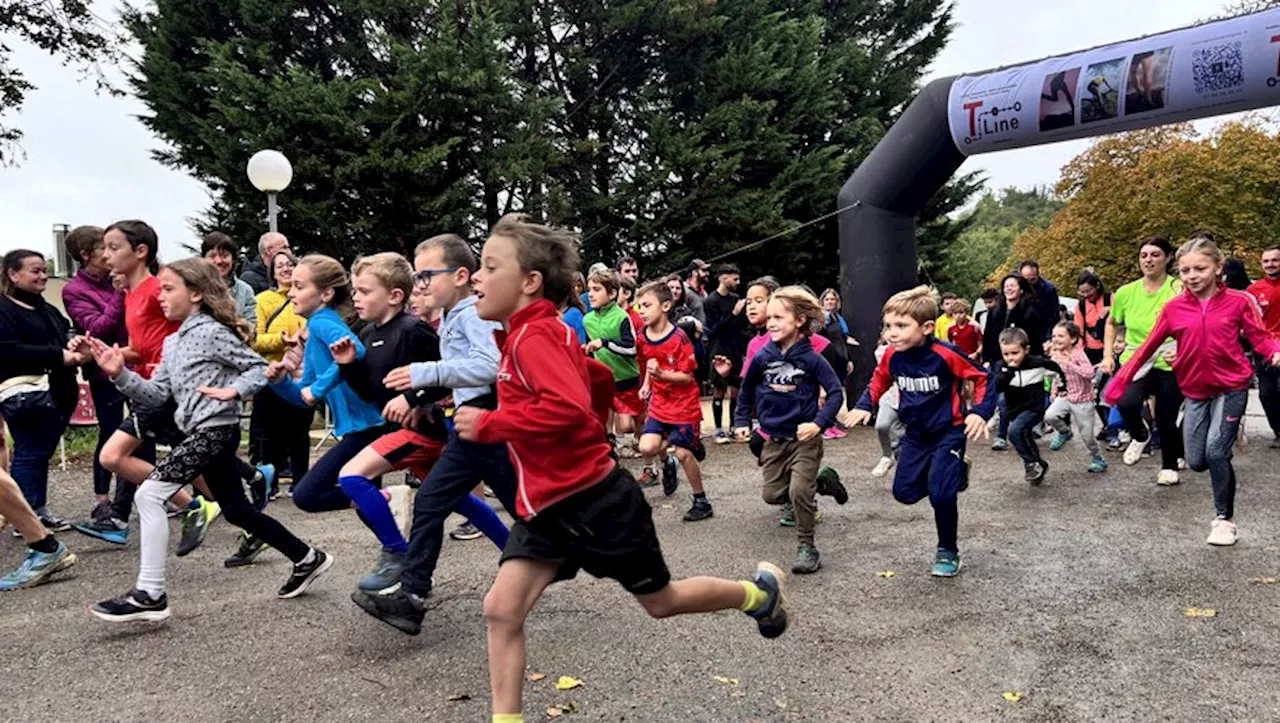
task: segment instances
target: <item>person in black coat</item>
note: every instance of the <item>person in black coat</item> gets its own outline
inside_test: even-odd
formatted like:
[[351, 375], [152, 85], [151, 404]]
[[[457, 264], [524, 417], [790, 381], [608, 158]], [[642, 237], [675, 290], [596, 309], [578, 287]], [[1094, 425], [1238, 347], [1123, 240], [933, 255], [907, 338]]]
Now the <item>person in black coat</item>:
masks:
[[78, 401], [78, 387], [75, 368], [86, 361], [82, 354], [68, 351], [67, 346], [72, 336], [70, 321], [42, 297], [48, 279], [44, 256], [34, 251], [19, 249], [5, 254], [0, 285], [4, 295], [0, 299], [0, 410], [15, 440], [11, 472], [28, 503], [46, 527], [52, 531], [70, 530], [69, 524], [47, 510], [48, 465]]
[[[983, 335], [982, 358], [989, 366], [998, 363], [1002, 358], [998, 339], [1001, 331], [1006, 328], [1017, 327], [1027, 333], [1030, 341], [1030, 354], [1043, 356], [1043, 337], [1044, 323], [1036, 307], [1036, 295], [1029, 281], [1017, 274], [1008, 274], [1001, 283], [1002, 293], [994, 309], [990, 310], [987, 316]], [[1051, 318], [1048, 327], [1052, 328], [1054, 322]]]

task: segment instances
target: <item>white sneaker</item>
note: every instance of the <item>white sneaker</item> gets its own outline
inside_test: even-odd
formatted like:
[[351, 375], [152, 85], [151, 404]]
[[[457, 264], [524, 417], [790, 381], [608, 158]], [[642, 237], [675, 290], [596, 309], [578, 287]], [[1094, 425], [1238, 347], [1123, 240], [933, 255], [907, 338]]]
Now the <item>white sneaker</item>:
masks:
[[1229, 546], [1234, 545], [1237, 541], [1237, 531], [1235, 523], [1233, 521], [1217, 518], [1211, 524], [1211, 531], [1206, 541], [1208, 544], [1216, 546]]
[[873, 469], [871, 473], [874, 477], [884, 477], [895, 464], [895, 459], [892, 457], [882, 457]]
[[1170, 470], [1162, 469], [1158, 474], [1157, 481], [1157, 485], [1168, 486], [1179, 484], [1180, 480], [1178, 472], [1175, 470]]
[[1127, 430], [1120, 430], [1118, 434], [1118, 438], [1121, 444], [1127, 444], [1131, 442], [1132, 438], [1130, 434]]
[[405, 539], [409, 538], [412, 527], [414, 506], [415, 490], [407, 485], [394, 485], [386, 488], [389, 498], [388, 503], [396, 523]]
[[1148, 442], [1143, 441], [1131, 440], [1123, 455], [1123, 460], [1124, 464], [1131, 466], [1135, 464], [1142, 459], [1143, 453]]
[[1185, 458], [1178, 458], [1177, 463], [1177, 467], [1179, 471], [1187, 469], [1187, 463]]

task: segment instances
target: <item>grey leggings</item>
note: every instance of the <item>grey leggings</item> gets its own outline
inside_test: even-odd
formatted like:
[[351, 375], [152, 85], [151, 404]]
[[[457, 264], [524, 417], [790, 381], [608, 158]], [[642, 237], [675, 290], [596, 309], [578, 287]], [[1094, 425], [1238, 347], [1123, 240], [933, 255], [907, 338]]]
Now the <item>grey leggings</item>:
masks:
[[892, 458], [899, 441], [905, 431], [905, 426], [900, 422], [897, 410], [887, 404], [881, 403], [878, 409], [875, 426], [882, 450], [882, 456]]
[[1185, 399], [1183, 434], [1187, 465], [1196, 472], [1209, 471], [1213, 490], [1216, 515], [1220, 518], [1229, 519], [1233, 518], [1236, 478], [1232, 464], [1233, 446], [1246, 409], [1248, 396], [1247, 389], [1223, 393], [1206, 400]]

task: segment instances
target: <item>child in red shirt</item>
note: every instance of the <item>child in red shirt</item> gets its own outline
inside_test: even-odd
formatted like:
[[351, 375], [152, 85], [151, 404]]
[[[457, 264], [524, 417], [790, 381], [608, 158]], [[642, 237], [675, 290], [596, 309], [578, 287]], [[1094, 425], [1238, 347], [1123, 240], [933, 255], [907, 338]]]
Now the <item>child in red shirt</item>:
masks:
[[968, 302], [962, 299], [957, 299], [952, 302], [954, 322], [947, 332], [948, 341], [957, 347], [969, 358], [978, 361], [982, 339], [982, 330], [969, 317], [971, 308]]
[[768, 562], [760, 562], [752, 582], [702, 577], [672, 581], [661, 552], [648, 503], [629, 473], [615, 462], [591, 398], [587, 360], [572, 329], [560, 320], [557, 309], [573, 291], [572, 276], [579, 262], [572, 234], [509, 216], [497, 223], [483, 249], [481, 270], [473, 277], [479, 316], [505, 324], [497, 385], [498, 409], [490, 411], [465, 406], [454, 415], [455, 428], [460, 438], [485, 443], [506, 443], [518, 475], [517, 516], [497, 576], [485, 599], [494, 723], [522, 723], [522, 692], [526, 659], [524, 623], [533, 605], [551, 583], [574, 577], [579, 569], [618, 580], [653, 617], [738, 608], [756, 619], [762, 636], [775, 637], [785, 631], [787, 620], [783, 571]]
[[672, 447], [693, 491], [693, 503], [683, 520], [698, 521], [713, 517], [713, 510], [705, 495], [699, 463], [706, 457], [701, 440], [702, 409], [697, 380], [693, 377], [697, 367], [694, 346], [685, 333], [670, 322], [668, 317], [673, 301], [672, 292], [664, 281], [646, 285], [639, 293], [640, 314], [644, 322], [637, 343], [640, 366], [648, 374], [639, 394], [649, 402], [648, 419], [643, 428], [640, 450], [647, 460], [658, 454], [664, 457], [663, 489], [666, 495], [674, 494], [678, 483], [674, 460], [666, 454], [668, 446]]

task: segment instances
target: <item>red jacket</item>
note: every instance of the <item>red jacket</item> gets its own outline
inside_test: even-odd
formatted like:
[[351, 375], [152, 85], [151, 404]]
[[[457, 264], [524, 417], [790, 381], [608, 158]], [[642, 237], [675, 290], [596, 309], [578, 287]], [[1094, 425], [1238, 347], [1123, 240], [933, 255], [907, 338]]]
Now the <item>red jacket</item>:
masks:
[[593, 402], [590, 370], [574, 331], [562, 322], [553, 303], [540, 299], [510, 317], [507, 332], [497, 334], [502, 354], [497, 379], [498, 409], [483, 415], [475, 428], [478, 443], [506, 443], [517, 478], [516, 514], [527, 521], [553, 504], [595, 485], [611, 473], [616, 463]]
[[1239, 339], [1242, 333], [1256, 351], [1268, 359], [1280, 350], [1280, 345], [1263, 326], [1255, 300], [1248, 293], [1221, 287], [1204, 305], [1190, 290], [1180, 293], [1165, 305], [1147, 339], [1124, 365], [1105, 391], [1105, 402], [1114, 405], [1138, 371], [1168, 337], [1172, 336], [1177, 341], [1178, 349], [1172, 368], [1183, 394], [1192, 400], [1206, 400], [1223, 393], [1248, 388], [1253, 371]]

